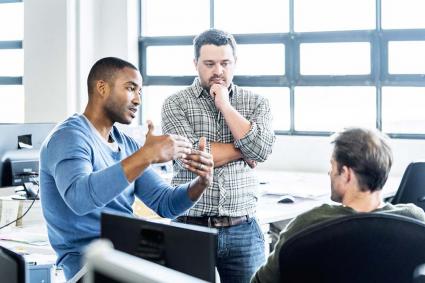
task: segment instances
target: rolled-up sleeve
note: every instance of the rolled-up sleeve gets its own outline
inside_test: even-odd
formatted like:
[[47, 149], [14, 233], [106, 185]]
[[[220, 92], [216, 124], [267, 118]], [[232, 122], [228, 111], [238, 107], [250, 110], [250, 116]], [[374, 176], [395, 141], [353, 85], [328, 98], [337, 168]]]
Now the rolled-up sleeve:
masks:
[[234, 141], [234, 146], [241, 151], [245, 158], [257, 161], [258, 162], [264, 162], [272, 152], [272, 149], [275, 139], [274, 133], [272, 129], [272, 117], [270, 107], [267, 99], [261, 98], [254, 112], [250, 118], [251, 126], [250, 130], [243, 138]]

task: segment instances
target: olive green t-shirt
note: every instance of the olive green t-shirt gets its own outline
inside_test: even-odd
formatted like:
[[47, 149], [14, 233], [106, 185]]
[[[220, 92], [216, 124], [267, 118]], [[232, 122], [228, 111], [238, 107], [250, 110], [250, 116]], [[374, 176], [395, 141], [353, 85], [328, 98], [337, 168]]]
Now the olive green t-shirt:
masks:
[[[274, 250], [269, 257], [266, 264], [261, 267], [252, 278], [251, 283], [277, 283], [280, 281], [279, 264], [279, 253], [282, 246], [286, 240], [296, 233], [314, 224], [339, 217], [352, 215], [361, 213], [354, 210], [354, 209], [340, 205], [323, 204], [294, 218], [280, 234], [279, 239]], [[416, 219], [425, 222], [425, 214], [423, 210], [413, 204], [401, 204], [393, 205], [388, 203], [381, 207], [371, 212], [399, 215]]]

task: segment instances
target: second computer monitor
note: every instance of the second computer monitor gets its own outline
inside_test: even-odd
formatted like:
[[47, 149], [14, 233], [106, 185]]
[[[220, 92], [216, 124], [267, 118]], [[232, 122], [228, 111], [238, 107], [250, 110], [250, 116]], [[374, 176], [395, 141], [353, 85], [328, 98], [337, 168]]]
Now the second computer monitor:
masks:
[[173, 223], [168, 224], [155, 222], [138, 218], [112, 214], [103, 213], [101, 220], [101, 237], [111, 240], [115, 249], [146, 259], [176, 270], [210, 282], [215, 282], [216, 249], [217, 241], [217, 233], [216, 229], [202, 227], [177, 223]]

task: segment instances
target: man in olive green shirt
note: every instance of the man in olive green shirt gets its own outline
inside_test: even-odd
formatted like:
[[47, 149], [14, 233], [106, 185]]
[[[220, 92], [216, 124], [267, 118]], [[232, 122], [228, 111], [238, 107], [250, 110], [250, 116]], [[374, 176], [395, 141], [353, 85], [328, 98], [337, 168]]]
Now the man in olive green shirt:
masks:
[[280, 281], [279, 255], [280, 250], [287, 239], [305, 228], [314, 224], [339, 217], [369, 212], [396, 214], [425, 221], [425, 214], [422, 209], [412, 204], [400, 204], [394, 205], [383, 202], [381, 193], [388, 176], [392, 163], [392, 153], [386, 136], [376, 130], [357, 128], [350, 128], [336, 135], [333, 141], [334, 146], [329, 174], [331, 183], [331, 199], [343, 205], [334, 205], [324, 204], [300, 215], [291, 221], [281, 233], [274, 250], [270, 255], [266, 263], [256, 273], [252, 279], [251, 283], [271, 283]]

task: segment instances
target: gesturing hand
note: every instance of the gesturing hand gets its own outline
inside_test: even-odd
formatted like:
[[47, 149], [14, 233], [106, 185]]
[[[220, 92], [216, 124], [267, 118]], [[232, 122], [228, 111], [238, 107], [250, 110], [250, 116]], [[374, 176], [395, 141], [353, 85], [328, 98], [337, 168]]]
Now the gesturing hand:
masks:
[[182, 159], [185, 168], [190, 171], [197, 174], [200, 178], [200, 185], [207, 187], [211, 184], [213, 177], [213, 171], [214, 165], [212, 155], [206, 152], [206, 137], [201, 137], [199, 141], [199, 150], [192, 149], [191, 153]]
[[181, 136], [175, 135], [163, 135], [157, 136], [153, 134], [154, 128], [153, 122], [149, 120], [147, 121], [148, 127], [148, 131], [146, 135], [146, 139], [143, 148], [152, 158], [152, 163], [160, 163], [169, 161], [174, 159], [185, 158], [191, 151], [192, 145], [187, 138]]

